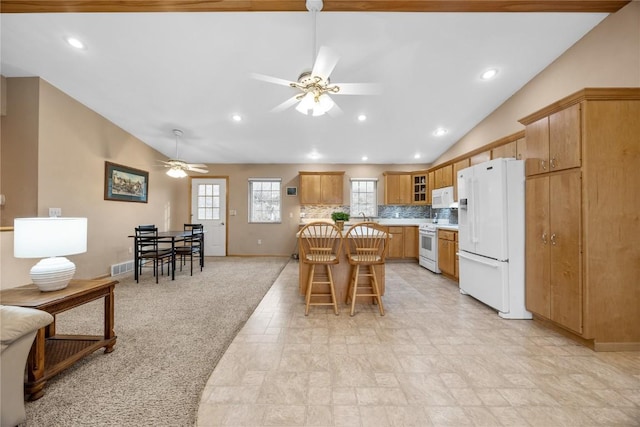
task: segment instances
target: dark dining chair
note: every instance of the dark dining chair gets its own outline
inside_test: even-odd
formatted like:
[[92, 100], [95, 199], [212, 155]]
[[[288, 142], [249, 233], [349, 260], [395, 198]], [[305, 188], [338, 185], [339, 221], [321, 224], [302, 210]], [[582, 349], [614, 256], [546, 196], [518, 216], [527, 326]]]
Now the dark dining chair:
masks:
[[159, 275], [163, 273], [163, 269], [165, 262], [167, 265], [167, 274], [169, 274], [174, 255], [171, 247], [166, 247], [158, 236], [158, 229], [153, 225], [141, 225], [135, 228], [136, 242], [136, 247], [138, 263], [135, 267], [138, 269], [137, 282], [139, 282], [139, 277], [142, 272], [143, 267], [150, 264], [153, 268], [153, 273], [158, 284]]
[[175, 248], [176, 256], [180, 258], [180, 271], [188, 258], [190, 263], [190, 275], [193, 275], [193, 264], [194, 258], [198, 258], [201, 272], [204, 264], [203, 252], [204, 234], [203, 224], [184, 224], [184, 231], [190, 233], [185, 236], [183, 242]]

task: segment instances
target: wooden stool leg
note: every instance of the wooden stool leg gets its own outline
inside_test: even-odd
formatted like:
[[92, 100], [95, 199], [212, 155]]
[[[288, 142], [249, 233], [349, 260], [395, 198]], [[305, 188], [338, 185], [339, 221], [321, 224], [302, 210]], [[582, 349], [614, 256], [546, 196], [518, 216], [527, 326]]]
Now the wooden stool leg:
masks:
[[374, 293], [379, 306], [380, 315], [384, 317], [384, 309], [382, 301], [379, 290], [378, 283], [375, 271], [375, 266], [372, 265], [370, 266], [371, 270], [371, 282]]
[[335, 314], [338, 315], [339, 313], [336, 298], [335, 288], [331, 269], [331, 265], [327, 264], [326, 266], [330, 289], [331, 296], [331, 300], [333, 304]]
[[360, 265], [356, 265], [355, 268], [353, 282], [353, 291], [352, 296], [350, 316], [354, 316], [355, 312], [355, 306], [357, 298], [357, 294], [358, 282], [359, 275]]
[[311, 297], [312, 292], [313, 280], [315, 272], [315, 264], [311, 264], [311, 268], [309, 272], [305, 302], [306, 302], [305, 309], [305, 316], [308, 316]]

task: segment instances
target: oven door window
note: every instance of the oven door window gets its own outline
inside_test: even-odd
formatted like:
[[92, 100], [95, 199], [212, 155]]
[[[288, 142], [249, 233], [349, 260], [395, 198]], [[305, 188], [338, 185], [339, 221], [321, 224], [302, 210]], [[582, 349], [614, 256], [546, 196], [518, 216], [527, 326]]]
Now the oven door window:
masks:
[[433, 249], [434, 239], [435, 241], [434, 236], [430, 235], [421, 235], [421, 248], [427, 251], [432, 251]]

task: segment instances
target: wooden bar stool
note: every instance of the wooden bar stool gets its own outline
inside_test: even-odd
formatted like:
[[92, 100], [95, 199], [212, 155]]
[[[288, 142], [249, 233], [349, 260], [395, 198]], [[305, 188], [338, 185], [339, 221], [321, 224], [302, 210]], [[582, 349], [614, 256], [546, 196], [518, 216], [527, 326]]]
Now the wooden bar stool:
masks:
[[[371, 222], [364, 222], [352, 226], [346, 233], [345, 242], [347, 258], [352, 267], [347, 295], [347, 303], [351, 302], [351, 308], [350, 315], [354, 317], [357, 298], [367, 296], [375, 298], [373, 302], [378, 304], [380, 315], [384, 316], [384, 308], [380, 292], [380, 287], [376, 276], [375, 265], [384, 264], [388, 248], [387, 239], [391, 237], [379, 224]], [[361, 278], [369, 279], [363, 283], [360, 282]]]
[[[342, 234], [336, 225], [326, 222], [312, 222], [303, 227], [299, 233], [300, 261], [310, 266], [310, 270], [308, 275], [305, 299], [305, 316], [308, 316], [310, 305], [329, 305], [333, 306], [335, 314], [339, 315], [331, 266], [339, 263], [339, 259], [342, 248]], [[319, 292], [313, 288], [318, 285], [328, 285], [329, 292]], [[316, 266], [325, 266], [326, 277], [320, 276], [321, 271], [316, 271]]]

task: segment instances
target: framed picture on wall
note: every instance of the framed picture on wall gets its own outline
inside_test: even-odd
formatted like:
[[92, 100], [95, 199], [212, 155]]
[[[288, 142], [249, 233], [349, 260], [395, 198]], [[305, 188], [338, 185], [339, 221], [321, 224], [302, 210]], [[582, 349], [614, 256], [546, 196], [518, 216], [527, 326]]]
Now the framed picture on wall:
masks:
[[286, 195], [289, 196], [297, 196], [297, 187], [286, 187]]
[[149, 177], [148, 172], [109, 162], [105, 162], [104, 199], [107, 200], [148, 203], [148, 185]]

